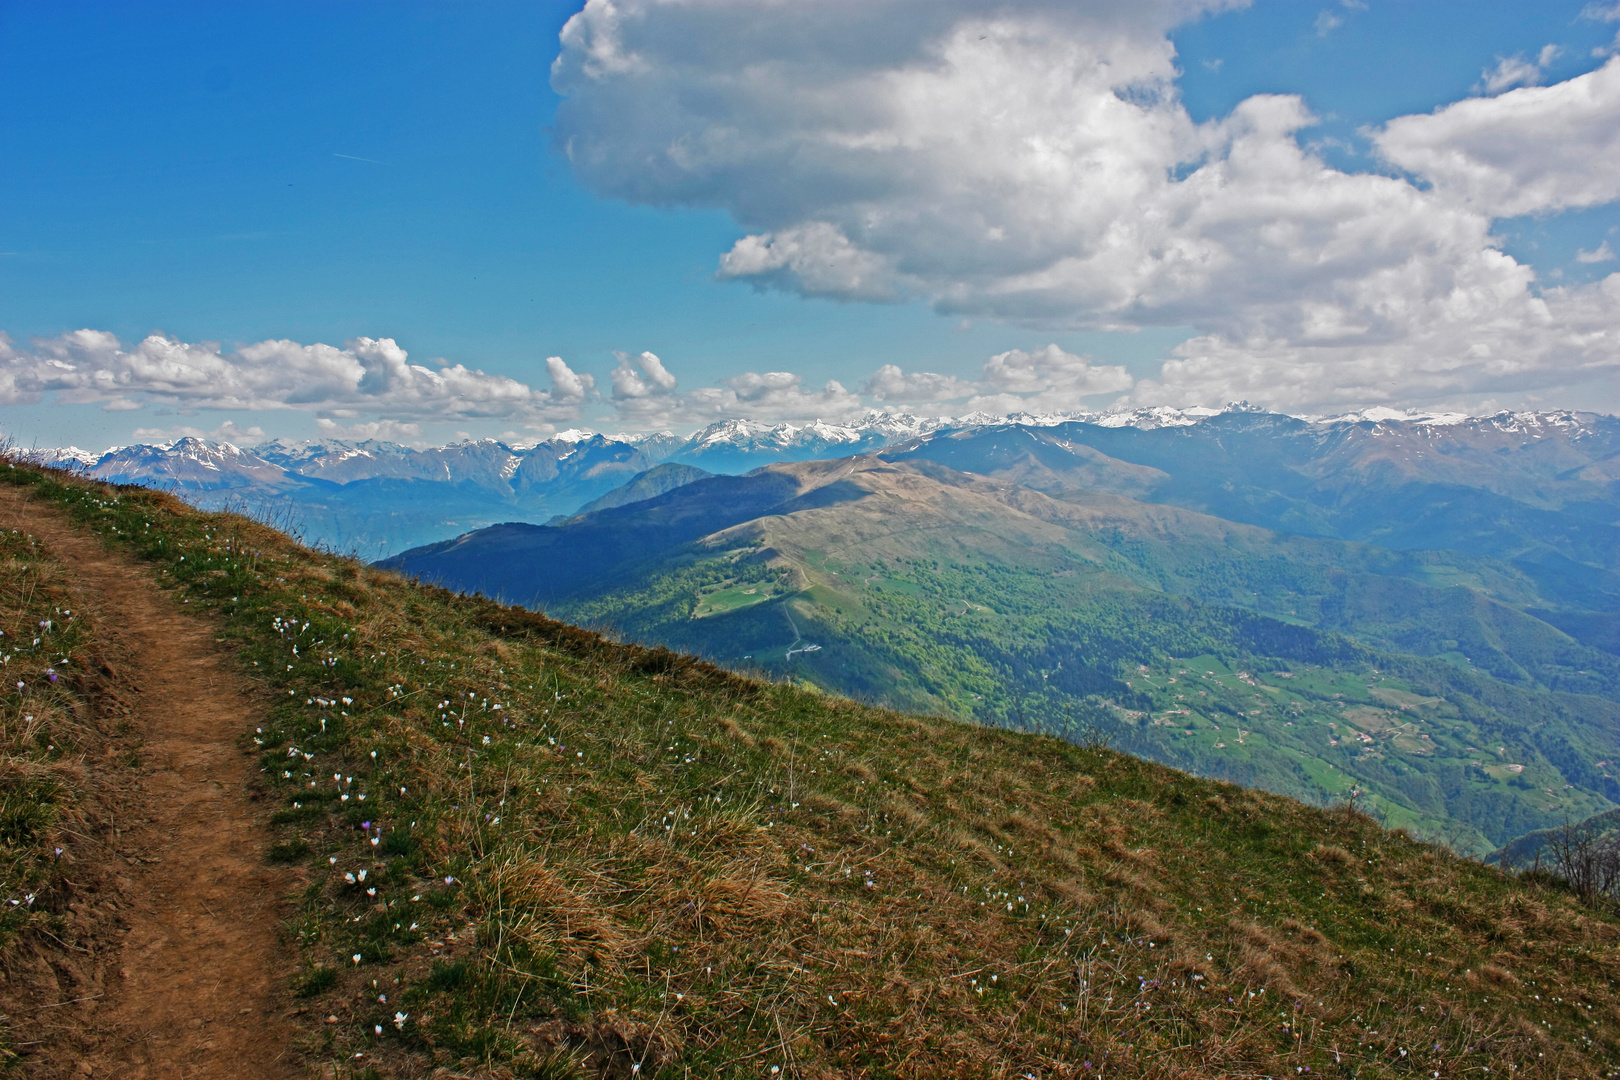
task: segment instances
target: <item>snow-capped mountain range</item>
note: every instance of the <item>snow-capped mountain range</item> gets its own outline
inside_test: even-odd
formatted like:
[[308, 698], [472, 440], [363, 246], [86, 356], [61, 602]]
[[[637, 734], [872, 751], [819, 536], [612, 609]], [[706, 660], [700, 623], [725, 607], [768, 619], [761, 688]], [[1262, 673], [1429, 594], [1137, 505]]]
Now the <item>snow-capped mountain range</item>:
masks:
[[745, 419], [722, 420], [685, 437], [669, 432], [612, 435], [574, 428], [531, 446], [484, 438], [422, 449], [379, 440], [274, 440], [249, 447], [192, 437], [161, 443], [116, 447], [98, 455], [73, 446], [12, 451], [13, 456], [46, 465], [71, 468], [102, 480], [166, 488], [203, 507], [247, 509], [299, 522], [308, 539], [366, 554], [385, 553], [505, 520], [541, 521], [576, 510], [662, 461], [677, 462], [715, 473], [738, 473], [767, 464], [867, 453], [952, 433], [1008, 426], [1051, 428], [1071, 423], [1144, 432], [1188, 428], [1220, 418], [1221, 426], [1287, 425], [1296, 435], [1303, 428], [1330, 439], [1392, 438], [1399, 442], [1474, 444], [1550, 437], [1572, 442], [1616, 431], [1615, 419], [1571, 411], [1503, 412], [1484, 417], [1375, 408], [1332, 417], [1289, 417], [1237, 403], [1223, 409], [1154, 407], [1126, 411], [929, 417], [875, 411], [842, 423], [767, 424]]

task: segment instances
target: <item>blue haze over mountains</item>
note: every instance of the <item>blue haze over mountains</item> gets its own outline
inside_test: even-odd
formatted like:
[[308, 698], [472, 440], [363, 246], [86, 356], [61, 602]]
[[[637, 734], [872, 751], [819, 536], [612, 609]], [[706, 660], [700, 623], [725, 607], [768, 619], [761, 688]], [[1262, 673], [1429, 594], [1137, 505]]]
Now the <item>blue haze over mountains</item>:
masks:
[[[1106, 494], [1145, 504], [1167, 504], [1284, 534], [1355, 542], [1400, 551], [1448, 551], [1488, 560], [1530, 587], [1524, 608], [1577, 640], [1613, 652], [1620, 642], [1620, 419], [1567, 412], [1433, 420], [1354, 419], [1322, 422], [1254, 410], [1233, 409], [1196, 418], [1158, 409], [1100, 423], [1042, 418], [889, 423], [887, 430], [821, 426], [716, 425], [679, 444], [671, 440], [607, 459], [615, 445], [599, 437], [576, 444], [580, 464], [551, 489], [576, 494], [587, 487], [574, 476], [622, 476], [658, 458], [731, 474], [767, 464], [876, 453], [892, 463], [935, 463], [960, 473], [995, 478], [1063, 499]], [[577, 550], [577, 558], [612, 569], [643, 554], [644, 543], [632, 539], [641, 523], [660, 517], [653, 546], [686, 543], [759, 516], [801, 495], [797, 482], [780, 473], [685, 488], [695, 474], [683, 473], [681, 482], [646, 489], [647, 502], [607, 501], [598, 513], [553, 519], [550, 528], [511, 522], [496, 530], [405, 553], [393, 564], [416, 568], [491, 544]], [[480, 564], [476, 587], [519, 603], [542, 604], [592, 586], [592, 570], [549, 558], [542, 564], [516, 557]], [[578, 543], [585, 529], [602, 534], [603, 543]], [[674, 527], [661, 517], [689, 504]], [[463, 570], [445, 577], [465, 587]]]
[[609, 437], [577, 431], [525, 448], [490, 440], [419, 450], [382, 442], [269, 443], [249, 449], [194, 439], [88, 455], [34, 452], [112, 481], [160, 485], [203, 507], [243, 509], [326, 545], [461, 591], [484, 593], [621, 635], [871, 700], [1113, 743], [1165, 763], [1317, 801], [1362, 797], [1386, 820], [1485, 854], [1523, 834], [1620, 807], [1620, 419], [1572, 412], [1426, 417], [1381, 412], [1323, 421], [1236, 407], [1230, 409], [926, 420], [877, 414], [848, 424], [776, 425], [728, 420], [690, 436]]
[[[558, 524], [584, 510], [655, 496], [707, 473], [738, 474], [767, 465], [883, 451], [890, 461], [933, 461], [965, 473], [994, 476], [1059, 497], [1091, 490], [1180, 507], [1281, 532], [1369, 543], [1398, 550], [1447, 550], [1504, 560], [1533, 580], [1549, 607], [1539, 613], [1573, 636], [1614, 650], [1620, 637], [1613, 613], [1620, 601], [1620, 419], [1569, 412], [1399, 418], [1384, 411], [1325, 422], [1235, 407], [1225, 411], [1154, 409], [1070, 418], [1047, 416], [924, 418], [876, 413], [846, 424], [768, 425], [742, 420], [722, 421], [683, 438], [666, 433], [613, 437], [578, 431], [525, 447], [487, 438], [423, 450], [379, 440], [272, 441], [248, 448], [199, 438], [115, 448], [99, 456], [70, 448], [27, 451], [32, 460], [78, 468], [99, 479], [165, 488], [207, 509], [239, 509], [286, 526], [313, 544], [377, 559], [501, 523]], [[662, 470], [626, 487], [660, 463], [679, 463], [697, 471]]]
[[23, 450], [29, 460], [76, 469], [102, 480], [168, 489], [204, 510], [240, 510], [290, 530], [308, 543], [372, 559], [504, 521], [542, 522], [572, 513], [663, 461], [677, 461], [715, 472], [739, 472], [772, 462], [868, 451], [940, 426], [940, 421], [877, 414], [851, 424], [766, 425], [740, 420], [719, 422], [685, 439], [667, 433], [612, 438], [578, 430], [529, 446], [485, 438], [421, 450], [382, 440], [272, 441], [249, 447], [195, 437], [115, 448], [99, 455], [70, 447]]
[[[1235, 407], [1222, 412], [948, 423], [862, 454], [773, 463], [743, 475], [641, 475], [643, 498], [613, 497], [553, 525], [506, 523], [405, 552], [383, 564], [459, 590], [485, 593], [626, 636], [905, 708], [941, 711], [1083, 739], [1102, 731], [1119, 747], [1180, 767], [1317, 801], [1363, 796], [1387, 820], [1483, 854], [1526, 833], [1620, 805], [1620, 420], [1572, 413], [1315, 421]], [[737, 466], [757, 460], [729, 449]]]
[[[1575, 594], [1591, 586], [1617, 596], [1613, 578], [1591, 579], [1581, 567], [1605, 565], [1603, 552], [1614, 548], [1615, 418], [1575, 413], [1508, 413], [1482, 418], [1309, 420], [1263, 412], [1155, 409], [1103, 416], [922, 418], [877, 414], [845, 424], [768, 425], [738, 420], [718, 422], [692, 435], [608, 436], [578, 431], [529, 446], [486, 439], [421, 450], [378, 440], [274, 441], [247, 448], [199, 438], [119, 447], [97, 456], [73, 448], [29, 450], [31, 459], [83, 469], [99, 479], [167, 488], [204, 507], [238, 506], [278, 514], [314, 543], [377, 558], [502, 521], [544, 522], [573, 512], [661, 462], [673, 461], [717, 473], [741, 473], [764, 465], [872, 452], [945, 431], [954, 435], [902, 451], [970, 471], [1000, 471], [1042, 491], [1077, 483], [1072, 447], [1102, 463], [1085, 474], [1105, 490], [1291, 532], [1366, 541], [1397, 548], [1449, 548], [1533, 562], [1549, 585], [1563, 570]], [[1057, 452], [1056, 471], [1041, 463]]]

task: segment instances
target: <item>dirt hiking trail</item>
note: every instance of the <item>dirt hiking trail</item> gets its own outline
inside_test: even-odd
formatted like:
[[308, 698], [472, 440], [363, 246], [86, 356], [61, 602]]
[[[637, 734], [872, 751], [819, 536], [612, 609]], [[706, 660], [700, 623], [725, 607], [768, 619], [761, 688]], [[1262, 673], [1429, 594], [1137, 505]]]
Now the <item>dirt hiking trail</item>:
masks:
[[207, 615], [187, 616], [154, 582], [154, 571], [71, 526], [65, 514], [10, 486], [0, 488], [0, 527], [33, 533], [61, 560], [91, 617], [99, 646], [115, 670], [140, 758], [133, 785], [125, 781], [103, 876], [114, 885], [116, 917], [102, 921], [109, 939], [90, 951], [104, 956], [97, 995], [80, 1002], [52, 1003], [50, 1027], [66, 1037], [32, 1061], [46, 1060], [53, 1075], [159, 1080], [292, 1078], [306, 1075], [298, 1063], [286, 983], [292, 966], [281, 927], [295, 875], [267, 864], [262, 854], [269, 839], [250, 795], [254, 766], [236, 745], [243, 732], [264, 721], [253, 690], [217, 643]]

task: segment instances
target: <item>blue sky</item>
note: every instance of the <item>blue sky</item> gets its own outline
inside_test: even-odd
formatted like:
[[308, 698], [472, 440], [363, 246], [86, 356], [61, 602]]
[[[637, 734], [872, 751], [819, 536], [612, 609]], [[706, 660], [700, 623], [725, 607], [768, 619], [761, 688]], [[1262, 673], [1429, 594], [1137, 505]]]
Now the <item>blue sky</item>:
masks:
[[[1457, 224], [1409, 238], [1449, 273], [1498, 249], [1534, 273], [1515, 304], [1563, 288], [1550, 318], [1573, 331], [1545, 344], [1521, 327], [1481, 344], [1478, 314], [1438, 331], [1412, 316], [1345, 335], [1300, 325], [1351, 325], [1377, 271], [1369, 255], [1323, 290], [1280, 298], [1206, 282], [1166, 299], [1159, 268], [1073, 269], [1103, 242], [1081, 210], [1067, 211], [1044, 263], [952, 230], [968, 206], [995, 235], [1053, 235], [1040, 201], [1090, 183], [1073, 146], [1057, 189], [1027, 166], [955, 176], [963, 151], [925, 110], [874, 118], [872, 132], [941, 141], [935, 153], [802, 163], [842, 122], [804, 102], [905, 71], [987, 10], [971, 3], [934, 4], [926, 27], [898, 1], [871, 54], [854, 58], [853, 5], [832, 2], [764, 47], [781, 74], [764, 95], [738, 82], [758, 35], [759, 4], [713, 5], [697, 60], [687, 51], [693, 24], [627, 0], [640, 67], [600, 68], [582, 43], [559, 80], [571, 103], [560, 118], [550, 69], [575, 3], [76, 3], [0, 1], [0, 328], [11, 340], [0, 427], [22, 443], [99, 446], [191, 430], [235, 435], [385, 434], [436, 441], [462, 433], [537, 438], [560, 426], [689, 428], [726, 413], [787, 420], [878, 405], [940, 411], [1258, 400], [1303, 412], [1379, 404], [1420, 407], [1620, 405], [1612, 390], [1616, 307], [1601, 292], [1619, 217], [1612, 196], [1561, 175], [1540, 204], [1467, 190], [1444, 205]], [[1421, 171], [1434, 146], [1492, 128], [1422, 129], [1380, 155], [1371, 134], [1391, 120], [1470, 99], [1503, 100], [1533, 82], [1552, 87], [1602, 68], [1619, 24], [1580, 4], [1278, 3], [1130, 23], [1115, 54], [1093, 50], [1095, 21], [1040, 54], [1052, 77], [1038, 87], [998, 69], [1036, 46], [1015, 25], [961, 38], [1006, 48], [954, 57], [951, 76], [920, 90], [947, 98], [969, 77], [1041, 103], [1018, 111], [1022, 147], [1089, 107], [1087, 65], [1140, 66], [1141, 111], [1096, 135], [1124, 160], [1166, 125], [1213, 147], [1174, 164], [1178, 181], [1212, 162], [1237, 171], [1239, 134], [1209, 134], [1260, 95], [1299, 95], [1316, 121], [1255, 120], [1277, 146], [1293, 145], [1343, 176], [1407, 176], [1411, 194], [1462, 191], [1472, 180]], [[1147, 260], [1176, 245], [1226, 244], [1224, 280], [1254, 279], [1232, 234], [1270, 235], [1252, 208], [1197, 233], [1142, 240]], [[392, 339], [413, 364], [471, 369], [428, 385], [394, 359], [365, 385], [307, 394], [310, 383], [374, 368], [361, 339]], [[641, 169], [649, 154], [723, 130], [754, 144], [731, 159]], [[165, 334], [196, 369], [159, 377], [134, 353], [147, 335]], [[1507, 374], [1465, 359], [1506, 344], [1541, 358]], [[1588, 124], [1594, 170], [1611, 141], [1606, 98]], [[268, 339], [332, 347], [321, 355], [234, 351]], [[1404, 380], [1388, 376], [1448, 350], [1459, 359]], [[574, 25], [593, 42], [607, 34], [600, 6]], [[554, 386], [548, 356], [591, 385]], [[1043, 91], [1062, 75], [1082, 88], [1055, 104]], [[560, 138], [595, 155], [593, 166], [563, 154]], [[1314, 212], [1284, 209], [1306, 239]], [[1197, 216], [1182, 184], [1173, 213]], [[1173, 41], [1175, 76], [1153, 49]], [[1469, 238], [1474, 219], [1489, 222], [1490, 242]]]

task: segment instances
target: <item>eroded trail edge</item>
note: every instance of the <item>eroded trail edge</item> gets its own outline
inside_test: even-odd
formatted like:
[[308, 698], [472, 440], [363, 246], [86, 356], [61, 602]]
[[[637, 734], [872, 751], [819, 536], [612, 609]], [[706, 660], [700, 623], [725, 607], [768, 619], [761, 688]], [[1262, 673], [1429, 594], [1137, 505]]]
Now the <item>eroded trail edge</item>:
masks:
[[39, 1055], [56, 1075], [105, 1076], [134, 1080], [208, 1077], [287, 1078], [301, 1076], [285, 990], [291, 959], [281, 928], [293, 874], [265, 863], [262, 852], [269, 839], [250, 794], [255, 768], [237, 746], [242, 735], [263, 720], [252, 684], [235, 672], [206, 618], [187, 615], [153, 580], [154, 571], [71, 526], [62, 513], [18, 490], [0, 487], [0, 528], [30, 531], [65, 564], [91, 615], [100, 646], [119, 670], [139, 757], [135, 784], [124, 791], [107, 877], [116, 882], [117, 917], [98, 996], [59, 1006], [73, 1012], [78, 1037]]

